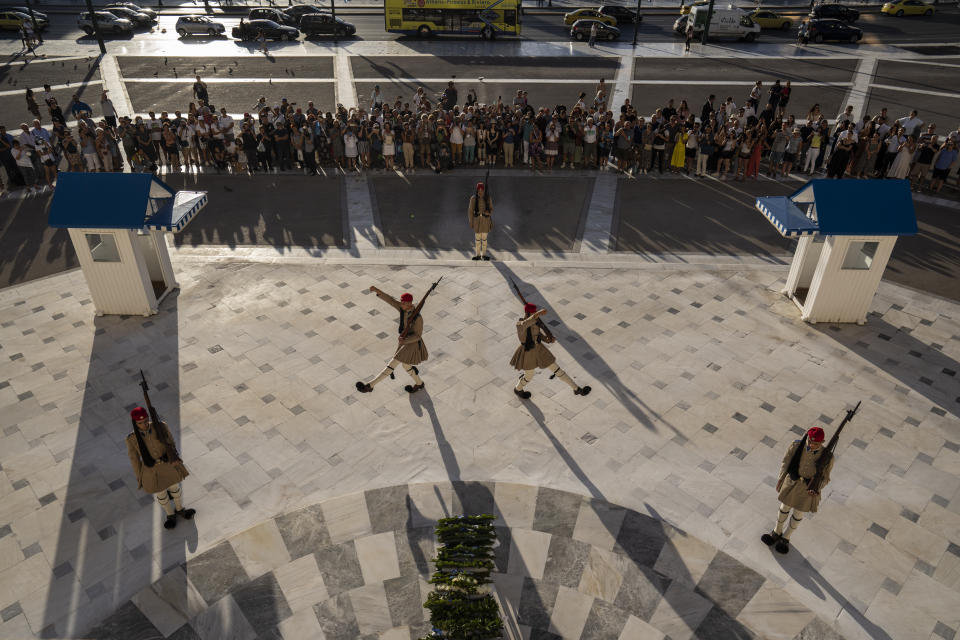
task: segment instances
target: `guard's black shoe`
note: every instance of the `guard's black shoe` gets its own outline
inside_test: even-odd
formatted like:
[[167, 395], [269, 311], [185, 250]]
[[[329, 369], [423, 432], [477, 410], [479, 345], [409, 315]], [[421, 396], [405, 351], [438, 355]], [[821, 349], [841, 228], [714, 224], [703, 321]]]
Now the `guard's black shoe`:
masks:
[[177, 522], [177, 518], [176, 514], [172, 515], [168, 515], [163, 525], [165, 529], [171, 529], [175, 528]]
[[407, 385], [403, 388], [409, 393], [412, 394], [417, 392], [425, 387], [425, 383], [414, 385]]
[[366, 383], [359, 381], [356, 384], [357, 390], [362, 393], [368, 393], [373, 391], [373, 387]]
[[488, 255], [481, 256], [484, 261], [488, 261], [492, 260], [492, 257]]
[[473, 261], [478, 261], [482, 259], [481, 256], [477, 255], [472, 258]]
[[768, 546], [770, 546], [777, 542], [781, 539], [781, 535], [775, 532], [772, 532], [761, 535], [761, 541]]
[[528, 399], [531, 397], [531, 393], [528, 391], [524, 390], [520, 390], [515, 388], [514, 391], [515, 394], [522, 399]]
[[590, 386], [577, 387], [574, 391], [575, 395], [585, 396], [589, 394], [592, 390]]
[[789, 551], [789, 540], [781, 537], [777, 542], [775, 546], [776, 551], [782, 554], [787, 554]]
[[196, 510], [192, 508], [186, 508], [188, 509], [179, 510], [175, 513], [186, 520], [190, 520], [195, 516]]

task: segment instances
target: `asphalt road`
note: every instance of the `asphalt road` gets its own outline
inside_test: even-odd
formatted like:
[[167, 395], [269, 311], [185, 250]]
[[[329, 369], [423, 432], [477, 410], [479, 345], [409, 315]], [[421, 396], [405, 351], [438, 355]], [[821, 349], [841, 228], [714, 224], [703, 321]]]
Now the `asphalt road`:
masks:
[[[917, 17], [892, 18], [879, 14], [865, 14], [856, 25], [864, 29], [865, 36], [862, 42], [870, 44], [888, 44], [900, 42], [953, 42], [960, 31], [960, 12], [955, 8], [943, 8], [933, 18]], [[528, 13], [523, 16], [522, 39], [552, 41], [569, 39], [569, 28], [563, 25], [560, 13]], [[409, 37], [385, 32], [382, 14], [340, 14], [358, 28], [356, 39], [367, 40], [390, 40]], [[676, 15], [646, 15], [639, 27], [638, 42], [672, 41], [679, 37], [672, 31]], [[51, 25], [45, 34], [45, 38], [80, 40], [88, 39], [76, 25], [76, 17], [68, 14], [51, 14]], [[136, 39], [175, 41], [179, 39], [174, 29], [177, 16], [161, 16], [158, 27], [152, 33], [142, 30], [132, 37]], [[795, 29], [787, 31], [767, 30], [762, 33], [759, 42], [786, 42], [795, 40]], [[239, 21], [239, 17], [216, 18], [227, 27], [227, 33]], [[633, 39], [633, 25], [623, 25], [623, 38]], [[183, 42], [202, 44], [207, 38], [188, 37]], [[109, 36], [111, 40], [126, 40], [129, 36]], [[14, 34], [3, 34], [2, 37], [15, 38]]]

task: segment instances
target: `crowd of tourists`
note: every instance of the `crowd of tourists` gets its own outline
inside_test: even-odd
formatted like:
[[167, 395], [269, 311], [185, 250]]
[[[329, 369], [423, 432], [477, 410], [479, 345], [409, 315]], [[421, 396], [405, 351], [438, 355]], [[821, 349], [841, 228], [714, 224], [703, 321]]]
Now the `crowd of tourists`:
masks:
[[935, 123], [925, 123], [916, 111], [900, 116], [888, 115], [887, 109], [857, 119], [849, 105], [832, 120], [815, 103], [798, 118], [793, 112], [791, 82], [755, 83], [739, 105], [733, 95], [721, 100], [711, 94], [696, 112], [683, 100], [670, 100], [650, 115], [639, 115], [628, 99], [611, 109], [608, 85], [601, 78], [591, 97], [582, 91], [571, 106], [535, 107], [522, 89], [507, 103], [481, 104], [472, 90], [462, 97], [452, 80], [441, 94], [432, 97], [419, 87], [410, 100], [386, 98], [377, 85], [362, 107], [321, 110], [311, 101], [302, 106], [283, 98], [271, 104], [264, 95], [238, 118], [215, 106], [206, 83], [198, 76], [187, 109], [119, 117], [106, 90], [100, 97], [101, 118], [95, 122], [92, 108], [75, 94], [67, 109], [77, 121], [73, 131], [47, 85], [39, 99], [27, 89], [27, 108], [34, 116], [33, 125], [21, 124], [14, 136], [0, 126], [0, 157], [8, 182], [31, 190], [53, 188], [58, 171], [208, 171], [243, 174], [284, 171], [324, 174], [331, 172], [450, 170], [460, 167], [499, 166], [537, 170], [593, 169], [617, 171], [632, 175], [669, 172], [725, 180], [754, 180], [762, 173], [772, 178], [823, 173], [832, 178], [909, 178], [914, 188], [939, 192], [948, 181], [955, 182], [960, 128], [940, 134]]

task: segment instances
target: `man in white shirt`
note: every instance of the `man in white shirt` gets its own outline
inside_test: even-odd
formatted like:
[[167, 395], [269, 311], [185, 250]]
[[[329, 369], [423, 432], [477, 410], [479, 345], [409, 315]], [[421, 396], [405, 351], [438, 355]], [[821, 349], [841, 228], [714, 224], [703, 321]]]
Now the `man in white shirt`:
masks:
[[226, 108], [221, 108], [221, 114], [218, 120], [218, 134], [216, 137], [221, 138], [228, 143], [233, 141], [235, 137], [234, 130], [234, 119], [228, 115]]
[[371, 109], [378, 108], [382, 107], [383, 101], [383, 97], [381, 93], [379, 84], [375, 86], [371, 95], [369, 104], [370, 104]]
[[22, 146], [28, 147], [32, 151], [36, 145], [36, 141], [34, 136], [31, 132], [29, 126], [25, 123], [21, 123], [20, 127], [23, 132], [17, 137]]
[[923, 124], [922, 120], [918, 118], [918, 114], [917, 110], [912, 110], [909, 116], [898, 119], [897, 122], [903, 126], [906, 135], [918, 136], [920, 128]]

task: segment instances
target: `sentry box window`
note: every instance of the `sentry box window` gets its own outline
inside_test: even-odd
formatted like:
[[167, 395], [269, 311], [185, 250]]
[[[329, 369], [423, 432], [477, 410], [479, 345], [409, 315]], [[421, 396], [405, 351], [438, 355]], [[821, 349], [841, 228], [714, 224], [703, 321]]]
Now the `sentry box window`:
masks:
[[869, 270], [873, 262], [878, 246], [877, 242], [852, 241], [849, 245], [843, 262], [842, 269], [847, 270]]
[[103, 234], [88, 233], [85, 234], [91, 255], [94, 262], [108, 262], [119, 263], [121, 260], [114, 235], [109, 233]]

